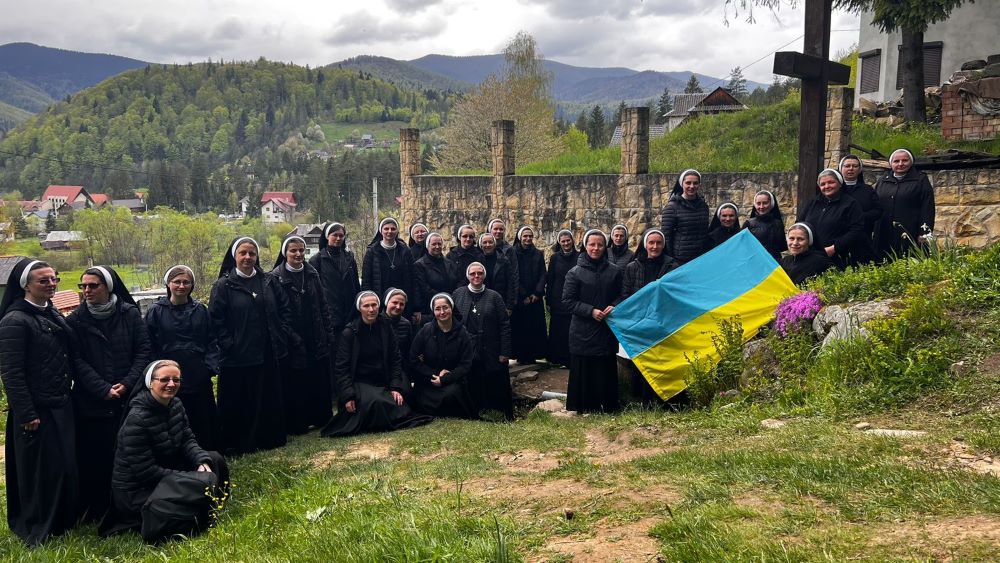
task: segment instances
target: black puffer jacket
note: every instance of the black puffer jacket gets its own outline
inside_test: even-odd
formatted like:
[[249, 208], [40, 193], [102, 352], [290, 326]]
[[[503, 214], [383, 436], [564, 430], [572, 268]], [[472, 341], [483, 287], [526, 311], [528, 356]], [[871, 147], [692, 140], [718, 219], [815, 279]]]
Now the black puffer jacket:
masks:
[[430, 379], [444, 369], [449, 370], [449, 374], [441, 378], [442, 385], [446, 385], [460, 382], [466, 378], [473, 364], [475, 352], [470, 335], [458, 320], [453, 320], [453, 328], [447, 332], [441, 331], [436, 320], [428, 323], [418, 331], [411, 345], [410, 360], [414, 367], [416, 385], [431, 386]]
[[255, 297], [243, 286], [235, 282], [231, 277], [236, 277], [232, 272], [214, 282], [209, 303], [209, 310], [220, 351], [222, 365], [235, 366], [245, 365], [232, 354], [236, 342], [243, 341], [248, 327], [240, 321], [241, 317], [235, 309], [247, 309], [255, 307], [255, 299], [262, 299], [267, 333], [271, 346], [273, 360], [281, 360], [288, 354], [290, 326], [291, 322], [287, 298], [276, 277], [258, 270], [257, 275], [263, 276], [264, 292]]
[[[311, 355], [316, 358], [328, 358], [331, 352], [331, 342], [335, 335], [331, 312], [323, 289], [318, 271], [309, 264], [304, 264], [303, 278], [304, 282], [300, 289], [283, 262], [273, 269], [271, 274], [276, 277], [288, 300], [291, 319], [290, 342], [298, 343], [296, 349], [290, 350], [291, 354], [292, 368], [303, 368], [308, 365], [307, 356]], [[296, 330], [296, 327], [308, 327], [308, 331]]]
[[666, 238], [665, 242], [664, 253], [673, 257], [680, 262], [684, 263], [698, 257], [703, 251], [709, 223], [709, 210], [707, 204], [701, 194], [692, 200], [685, 199], [679, 194], [673, 194], [661, 214], [661, 228]]
[[[204, 363], [209, 374], [219, 374], [219, 352], [207, 307], [197, 300], [189, 299], [187, 303], [174, 306], [167, 297], [161, 297], [151, 305], [145, 319], [151, 342], [153, 356], [161, 359], [164, 355], [182, 351], [194, 352], [204, 357]], [[185, 387], [190, 383], [185, 379]]]
[[134, 491], [152, 488], [166, 475], [180, 471], [194, 471], [199, 464], [210, 462], [210, 457], [198, 444], [188, 422], [182, 401], [175, 397], [166, 405], [160, 404], [148, 390], [140, 390], [129, 404], [129, 411], [119, 430], [112, 476], [112, 486], [118, 490]]
[[912, 167], [903, 177], [898, 180], [890, 170], [878, 180], [875, 188], [883, 213], [877, 228], [875, 238], [880, 255], [887, 257], [893, 253], [901, 255], [913, 247], [913, 243], [903, 237], [904, 232], [909, 233], [909, 237], [914, 240], [923, 235], [923, 224], [933, 231], [935, 216], [935, 201], [933, 189], [927, 175]]
[[24, 424], [39, 418], [37, 408], [53, 408], [65, 406], [70, 400], [71, 379], [94, 395], [106, 396], [111, 387], [80, 358], [72, 331], [62, 316], [52, 308], [40, 309], [21, 299], [11, 304], [0, 323], [0, 372], [15, 425]]
[[781, 253], [787, 249], [787, 244], [785, 236], [784, 225], [780, 219], [780, 215], [772, 210], [765, 214], [753, 216], [746, 222], [745, 226], [754, 236], [775, 260], [780, 260]]
[[475, 262], [483, 262], [483, 252], [477, 247], [466, 249], [459, 247], [452, 247], [446, 258], [453, 263], [456, 275], [456, 281], [453, 289], [468, 284], [465, 273], [469, 265]]
[[458, 276], [454, 262], [442, 257], [437, 257], [427, 254], [414, 265], [414, 280], [415, 292], [407, 302], [412, 302], [411, 309], [426, 314], [431, 314], [429, 300], [436, 294], [440, 292], [451, 293], [455, 288], [458, 281]]
[[[151, 360], [152, 349], [147, 328], [137, 307], [118, 299], [115, 313], [105, 320], [97, 320], [90, 313], [85, 302], [65, 319], [78, 339], [81, 356], [105, 382], [111, 385], [122, 382], [129, 392], [142, 382], [143, 370]], [[90, 417], [111, 417], [120, 418], [124, 408], [124, 400], [105, 401], [105, 395], [94, 395], [82, 387], [73, 389], [74, 404], [78, 415]]]
[[626, 239], [626, 244], [619, 247], [612, 243], [608, 248], [609, 261], [620, 268], [624, 268], [629, 263], [633, 260], [636, 253], [628, 248], [628, 242]]
[[586, 253], [581, 253], [575, 267], [568, 272], [565, 283], [563, 297], [564, 306], [573, 312], [569, 330], [569, 349], [571, 354], [582, 356], [603, 356], [616, 354], [618, 350], [618, 342], [606, 322], [598, 322], [591, 316], [593, 309], [603, 309], [619, 302], [622, 288], [622, 271], [607, 260], [606, 255], [597, 261], [591, 260]]
[[556, 249], [550, 257], [546, 278], [546, 300], [551, 315], [568, 315], [572, 312], [564, 306], [562, 299], [566, 275], [577, 263], [580, 252], [575, 249], [568, 254]]
[[517, 271], [506, 256], [495, 251], [488, 255], [484, 254], [482, 261], [486, 270], [486, 286], [499, 293], [504, 300], [507, 309], [512, 311], [517, 301], [517, 290], [518, 284]]
[[[352, 322], [343, 330], [339, 340], [334, 372], [334, 378], [338, 389], [337, 399], [343, 404], [356, 399], [357, 395], [354, 385], [360, 348], [357, 332], [368, 328], [359, 317]], [[386, 387], [404, 393], [404, 383], [401, 359], [395, 329], [386, 315], [380, 314], [372, 328], [378, 333], [382, 348], [383, 364], [387, 370], [385, 381], [364, 381], [364, 383]]]
[[357, 294], [360, 290], [360, 284], [357, 264], [352, 252], [344, 250], [337, 250], [327, 247], [311, 258], [308, 263], [318, 271], [330, 311], [331, 319], [335, 331], [339, 331], [356, 316], [356, 309], [354, 303]]
[[671, 257], [662, 254], [656, 259], [651, 259], [643, 253], [624, 268], [622, 278], [622, 290], [621, 301], [629, 297], [646, 285], [660, 278], [667, 273], [681, 265]]

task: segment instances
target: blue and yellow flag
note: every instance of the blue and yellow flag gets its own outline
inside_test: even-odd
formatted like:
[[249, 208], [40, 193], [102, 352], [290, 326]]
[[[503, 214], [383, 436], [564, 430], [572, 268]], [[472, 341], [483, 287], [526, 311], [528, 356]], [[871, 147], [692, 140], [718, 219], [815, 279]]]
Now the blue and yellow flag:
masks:
[[772, 320], [778, 303], [798, 290], [784, 271], [748, 230], [743, 230], [718, 247], [646, 286], [616, 307], [607, 321], [625, 351], [660, 397], [667, 400], [686, 388], [685, 378], [690, 372], [690, 365], [685, 357], [697, 352], [701, 357], [719, 361], [711, 339], [719, 321], [739, 315], [743, 328], [745, 341], [753, 337], [761, 327]]

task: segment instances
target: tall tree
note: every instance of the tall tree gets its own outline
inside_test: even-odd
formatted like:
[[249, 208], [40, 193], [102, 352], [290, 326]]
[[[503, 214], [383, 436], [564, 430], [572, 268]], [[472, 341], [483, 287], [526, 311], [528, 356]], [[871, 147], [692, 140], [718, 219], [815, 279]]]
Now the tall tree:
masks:
[[660, 97], [656, 106], [656, 116], [654, 120], [655, 123], [660, 124], [666, 123], [667, 120], [666, 115], [673, 110], [673, 97], [670, 92], [669, 87], [665, 87], [663, 92]]
[[929, 25], [947, 19], [952, 10], [963, 4], [966, 0], [834, 0], [835, 7], [844, 9], [857, 13], [870, 10], [873, 14], [872, 25], [878, 27], [884, 34], [900, 30], [902, 42], [899, 65], [899, 70], [903, 77], [903, 95], [904, 117], [907, 121], [926, 122], [926, 110], [924, 98], [923, 45], [924, 33]]
[[729, 82], [727, 88], [731, 94], [739, 99], [742, 99], [746, 97], [748, 93], [747, 88], [747, 82], [743, 74], [741, 67], [737, 66], [731, 70]]
[[703, 91], [699, 81], [696, 75], [692, 73], [685, 87], [684, 92], [688, 94], [695, 93], [703, 93]]
[[575, 123], [575, 126], [579, 131], [584, 132], [588, 131], [588, 124], [587, 111], [581, 111]]
[[591, 148], [603, 148], [608, 142], [605, 129], [606, 125], [606, 121], [603, 109], [599, 105], [595, 105], [590, 112], [587, 134]]

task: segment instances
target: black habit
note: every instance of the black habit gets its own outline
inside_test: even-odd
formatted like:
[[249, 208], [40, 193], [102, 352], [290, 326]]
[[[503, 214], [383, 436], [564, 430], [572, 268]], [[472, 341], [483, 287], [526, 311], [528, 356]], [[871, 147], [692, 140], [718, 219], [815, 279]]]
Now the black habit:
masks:
[[469, 377], [470, 391], [480, 411], [499, 411], [508, 420], [513, 419], [513, 407], [508, 362], [499, 360], [501, 355], [509, 359], [511, 352], [511, 335], [510, 324], [503, 299], [497, 292], [484, 287], [481, 292], [475, 293], [466, 285], [454, 291], [455, 313], [461, 319], [472, 340], [475, 353], [474, 365]]
[[[511, 319], [513, 357], [521, 364], [533, 364], [538, 358], [547, 356], [546, 345], [546, 330], [544, 306], [542, 298], [544, 297], [546, 269], [542, 253], [535, 246], [525, 247], [519, 242], [514, 245], [514, 254], [518, 263], [518, 283], [517, 300]], [[538, 299], [532, 303], [524, 303], [529, 296], [534, 296]]]
[[559, 248], [553, 248], [553, 253], [550, 257], [546, 277], [546, 300], [549, 310], [548, 360], [554, 364], [568, 366], [570, 358], [568, 339], [571, 311], [563, 305], [562, 297], [566, 274], [576, 265], [579, 252], [574, 248], [570, 253], [565, 253]]
[[[417, 333], [411, 345], [410, 360], [413, 365], [415, 377], [414, 384], [415, 408], [428, 415], [474, 419], [478, 418], [478, 410], [471, 396], [468, 386], [468, 378], [474, 362], [475, 352], [470, 336], [464, 327], [457, 319], [453, 319], [453, 327], [447, 332], [443, 331], [436, 320], [424, 325]], [[441, 386], [434, 386], [430, 380], [443, 370], [448, 370], [447, 374], [440, 378]]]
[[839, 193], [831, 200], [820, 194], [808, 203], [801, 220], [812, 228], [814, 241], [812, 246], [819, 251], [830, 245], [835, 245], [835, 252], [832, 258], [835, 265], [840, 269], [870, 262], [873, 258], [870, 241], [865, 233], [863, 213], [860, 206], [854, 198]]
[[[926, 174], [911, 167], [909, 171], [901, 178], [896, 178], [890, 170], [878, 180], [875, 188], [883, 213], [876, 231], [876, 248], [880, 258], [890, 258], [904, 255], [915, 246], [917, 238], [924, 235], [924, 224], [929, 229], [934, 229], [935, 211], [935, 203], [933, 189]], [[909, 241], [903, 234], [908, 232]]]
[[809, 278], [820, 274], [828, 269], [834, 267], [833, 263], [823, 250], [814, 249], [810, 249], [798, 256], [789, 254], [783, 256], [780, 262], [781, 266], [792, 281], [797, 285], [803, 282]]

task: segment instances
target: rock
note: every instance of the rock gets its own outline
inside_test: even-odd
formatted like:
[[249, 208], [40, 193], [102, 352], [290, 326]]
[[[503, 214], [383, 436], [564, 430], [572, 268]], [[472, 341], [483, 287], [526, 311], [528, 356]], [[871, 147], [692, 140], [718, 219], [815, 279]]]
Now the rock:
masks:
[[862, 431], [866, 431], [872, 428], [871, 424], [867, 422], [860, 422], [856, 424], [855, 423], [854, 429]]
[[957, 442], [964, 442], [966, 437], [959, 435], [956, 436], [952, 439]]
[[575, 516], [575, 511], [571, 510], [573, 509], [564, 509], [564, 518], [567, 520], [572, 520]]
[[1000, 76], [1000, 61], [995, 63], [989, 64], [982, 70], [982, 77], [993, 77]]
[[565, 410], [565, 406], [561, 400], [555, 399], [549, 399], [551, 400], [542, 401], [536, 405], [535, 410], [540, 410], [552, 413]]
[[537, 371], [527, 371], [517, 374], [515, 380], [518, 382], [533, 381], [537, 380], [539, 375]]
[[859, 101], [859, 108], [861, 115], [872, 117], [876, 115], [877, 109], [877, 104], [873, 101], [863, 97], [861, 97]]
[[964, 71], [971, 70], [977, 70], [985, 68], [988, 64], [986, 60], [979, 59], [981, 60], [971, 60], [966, 62], [961, 65], [960, 70]]
[[910, 438], [922, 437], [927, 435], [927, 432], [923, 431], [889, 429], [873, 428], [866, 431], [867, 434], [889, 437]]
[[848, 305], [833, 305], [823, 308], [813, 320], [813, 330], [822, 341], [822, 348], [838, 340], [845, 340], [857, 336], [866, 336], [862, 325], [874, 319], [894, 316], [894, 309], [898, 302], [894, 300], [885, 300]]
[[990, 64], [1000, 63], [1000, 54], [993, 54], [989, 56], [988, 56], [986, 60], [987, 65]]
[[787, 425], [786, 421], [775, 419], [765, 419], [760, 423], [763, 428], [768, 429], [776, 429], [781, 428]]

